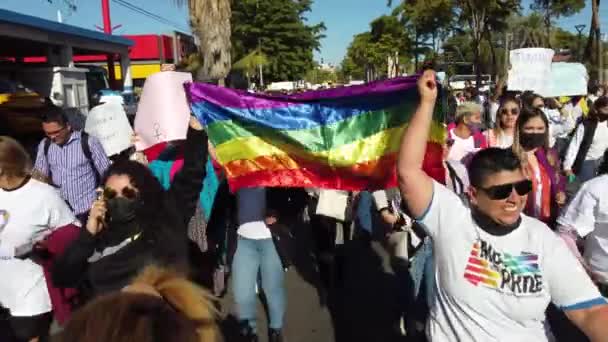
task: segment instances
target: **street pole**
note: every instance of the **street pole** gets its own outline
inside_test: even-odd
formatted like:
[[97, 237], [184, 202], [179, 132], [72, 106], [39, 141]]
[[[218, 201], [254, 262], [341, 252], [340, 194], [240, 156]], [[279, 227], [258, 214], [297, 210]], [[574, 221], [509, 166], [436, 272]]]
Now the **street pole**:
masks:
[[[112, 28], [110, 16], [110, 7], [109, 0], [101, 0], [104, 31], [105, 34], [112, 35]], [[114, 55], [108, 53], [107, 57], [108, 77], [109, 77], [110, 87], [114, 87], [116, 80], [114, 65]]]
[[598, 33], [598, 41], [599, 39], [598, 46], [598, 79], [601, 85], [602, 84], [603, 84], [605, 80], [604, 76], [604, 56], [603, 47], [605, 36], [600, 33]]
[[585, 24], [578, 24], [580, 25], [575, 25], [575, 29], [576, 29], [578, 33], [577, 52], [578, 61], [581, 62], [583, 58], [582, 59], [582, 54], [581, 49], [582, 51], [581, 41], [582, 37], [582, 33], [586, 26]]

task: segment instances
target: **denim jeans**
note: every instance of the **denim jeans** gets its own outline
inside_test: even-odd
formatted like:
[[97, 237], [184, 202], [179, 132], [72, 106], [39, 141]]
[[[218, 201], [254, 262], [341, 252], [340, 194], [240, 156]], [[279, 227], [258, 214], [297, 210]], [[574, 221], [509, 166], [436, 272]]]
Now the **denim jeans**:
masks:
[[233, 288], [237, 309], [237, 313], [239, 321], [247, 321], [254, 331], [256, 330], [257, 306], [256, 285], [259, 273], [261, 276], [261, 285], [267, 300], [270, 318], [269, 328], [281, 330], [286, 309], [286, 293], [284, 283], [284, 270], [272, 239], [263, 239], [259, 240], [249, 239], [239, 236], [236, 252], [234, 256], [232, 269], [233, 275]]
[[422, 281], [425, 280], [426, 301], [429, 308], [432, 304], [434, 296], [435, 277], [434, 270], [434, 264], [432, 242], [430, 238], [426, 237], [423, 242], [423, 244], [413, 257], [411, 261], [410, 272], [413, 282], [414, 299], [418, 297], [420, 292]]

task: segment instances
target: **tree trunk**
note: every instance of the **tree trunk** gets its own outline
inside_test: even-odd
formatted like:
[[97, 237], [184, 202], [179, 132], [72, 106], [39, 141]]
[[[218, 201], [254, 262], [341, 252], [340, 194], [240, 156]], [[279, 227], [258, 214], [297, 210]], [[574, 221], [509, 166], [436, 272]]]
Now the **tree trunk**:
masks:
[[551, 39], [551, 24], [552, 26], [551, 19], [551, 5], [549, 0], [545, 0], [546, 5], [545, 22], [546, 26], [547, 46], [548, 48], [552, 48]]
[[230, 0], [189, 0], [190, 22], [193, 32], [199, 39], [200, 44], [199, 51], [203, 59], [203, 65], [198, 71], [196, 77], [197, 81], [212, 81], [222, 84], [227, 76], [231, 68], [231, 23], [230, 25], [231, 13]]
[[601, 42], [600, 30], [599, 11], [600, 0], [592, 0], [592, 13], [590, 31], [584, 55], [584, 60], [593, 63], [600, 62], [596, 60], [595, 52], [598, 50], [597, 48]]
[[480, 57], [480, 40], [475, 40], [473, 43], [474, 62], [476, 81], [476, 89], [478, 92], [481, 86], [481, 78]]
[[[490, 30], [488, 28], [486, 31], [486, 39], [489, 45], [491, 53], [492, 63], [492, 68], [491, 75], [494, 75], [498, 80], [498, 73], [497, 58], [496, 53], [492, 39], [492, 35]], [[506, 50], [506, 45], [505, 48]]]

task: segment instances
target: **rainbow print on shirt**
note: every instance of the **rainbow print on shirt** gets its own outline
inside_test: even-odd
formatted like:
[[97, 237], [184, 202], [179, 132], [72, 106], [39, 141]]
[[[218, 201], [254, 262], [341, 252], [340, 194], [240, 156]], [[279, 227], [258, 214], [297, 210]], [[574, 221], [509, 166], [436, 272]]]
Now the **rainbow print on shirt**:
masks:
[[464, 274], [464, 278], [473, 285], [486, 287], [515, 295], [535, 294], [541, 292], [543, 288], [543, 283], [538, 261], [538, 255], [523, 251], [521, 255], [513, 255], [509, 253], [502, 253], [498, 251], [489, 243], [483, 240], [479, 239], [474, 243], [467, 262]]

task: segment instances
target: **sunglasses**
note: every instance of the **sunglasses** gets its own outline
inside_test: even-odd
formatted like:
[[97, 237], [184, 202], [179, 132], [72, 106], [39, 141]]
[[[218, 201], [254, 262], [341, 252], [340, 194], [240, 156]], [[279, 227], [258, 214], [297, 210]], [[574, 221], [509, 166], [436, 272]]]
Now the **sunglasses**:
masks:
[[510, 111], [506, 108], [502, 108], [504, 109], [501, 109], [501, 114], [505, 115], [509, 113], [509, 111], [511, 115], [519, 115], [520, 111], [518, 108], [511, 108]]
[[519, 196], [523, 196], [528, 194], [532, 189], [532, 181], [528, 180], [523, 180], [518, 182], [504, 184], [493, 186], [486, 188], [481, 188], [488, 196], [491, 200], [503, 200], [509, 197], [514, 188]]
[[[133, 189], [134, 188], [124, 187], [121, 192], [124, 197], [129, 199], [133, 199], [137, 198], [138, 193], [137, 190]], [[117, 193], [114, 189], [108, 188], [104, 188], [103, 191], [103, 198], [106, 200], [110, 200], [116, 198], [118, 195], [118, 191]]]

